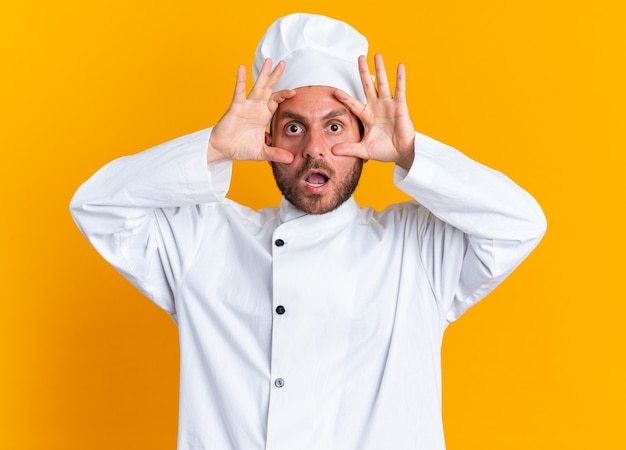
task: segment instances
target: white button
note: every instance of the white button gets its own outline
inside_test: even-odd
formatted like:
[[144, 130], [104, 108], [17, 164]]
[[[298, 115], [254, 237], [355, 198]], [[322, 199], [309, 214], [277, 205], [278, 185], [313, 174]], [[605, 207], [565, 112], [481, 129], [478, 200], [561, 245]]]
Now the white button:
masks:
[[285, 383], [283, 379], [281, 378], [277, 378], [274, 383], [277, 388], [281, 388], [283, 387]]

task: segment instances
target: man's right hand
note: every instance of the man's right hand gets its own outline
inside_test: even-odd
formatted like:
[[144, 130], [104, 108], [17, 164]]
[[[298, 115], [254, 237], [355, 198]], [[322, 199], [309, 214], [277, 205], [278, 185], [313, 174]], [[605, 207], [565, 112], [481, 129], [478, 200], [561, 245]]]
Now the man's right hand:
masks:
[[262, 160], [279, 162], [288, 164], [292, 162], [294, 156], [286, 150], [265, 145], [265, 131], [279, 104], [285, 100], [295, 95], [295, 90], [284, 90], [273, 93], [273, 89], [279, 80], [285, 68], [285, 62], [281, 60], [272, 71], [272, 60], [266, 59], [260, 72], [257, 81], [246, 98], [246, 70], [244, 66], [239, 66], [233, 100], [228, 110], [213, 129], [209, 140], [207, 152], [207, 163], [225, 159], [236, 160]]

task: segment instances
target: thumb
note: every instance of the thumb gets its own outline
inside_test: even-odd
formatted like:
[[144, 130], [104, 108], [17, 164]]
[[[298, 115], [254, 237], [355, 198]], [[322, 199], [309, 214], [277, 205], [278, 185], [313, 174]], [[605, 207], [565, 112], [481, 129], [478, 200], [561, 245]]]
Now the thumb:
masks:
[[265, 160], [280, 163], [289, 164], [293, 162], [294, 156], [292, 153], [284, 149], [277, 147], [273, 147], [268, 145], [264, 145]]
[[361, 142], [352, 143], [348, 142], [340, 143], [334, 145], [331, 149], [332, 153], [336, 156], [348, 156], [360, 158], [366, 160], [368, 159], [368, 155], [366, 149]]

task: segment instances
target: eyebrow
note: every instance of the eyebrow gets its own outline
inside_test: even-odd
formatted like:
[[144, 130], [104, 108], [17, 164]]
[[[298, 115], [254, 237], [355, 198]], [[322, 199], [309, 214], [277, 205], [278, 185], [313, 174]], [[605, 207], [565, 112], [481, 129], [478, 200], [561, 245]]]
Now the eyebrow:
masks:
[[[289, 110], [281, 112], [279, 119], [292, 119], [297, 120], [301, 122], [306, 123], [306, 118], [300, 114], [293, 111], [287, 111]], [[332, 118], [345, 115], [349, 115], [349, 111], [345, 108], [338, 108], [333, 110], [332, 110], [325, 114], [321, 119], [326, 120]]]

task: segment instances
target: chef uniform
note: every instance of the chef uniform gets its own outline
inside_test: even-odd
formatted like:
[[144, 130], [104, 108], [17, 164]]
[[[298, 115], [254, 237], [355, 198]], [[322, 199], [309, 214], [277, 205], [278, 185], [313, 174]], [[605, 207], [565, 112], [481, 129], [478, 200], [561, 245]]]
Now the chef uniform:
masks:
[[[179, 449], [260, 450], [444, 450], [445, 446], [441, 418], [441, 344], [445, 327], [497, 286], [533, 250], [545, 231], [545, 217], [533, 198], [504, 175], [473, 161], [451, 147], [416, 132], [415, 159], [409, 171], [396, 166], [394, 184], [416, 200], [392, 205], [380, 212], [358, 206], [353, 197], [327, 214], [307, 215], [284, 199], [279, 206], [255, 211], [224, 197], [230, 184], [231, 161], [205, 163], [211, 128], [172, 140], [142, 153], [112, 161], [90, 178], [76, 193], [70, 208], [80, 229], [103, 257], [142, 292], [177, 321], [180, 340], [180, 386]], [[365, 39], [347, 24], [320, 16], [296, 14], [280, 19], [268, 30], [257, 51], [256, 69], [269, 52], [288, 63], [279, 89], [296, 88], [299, 73], [306, 84], [338, 86], [357, 98], [363, 98], [355, 62]], [[325, 65], [330, 75], [309, 73], [310, 58]], [[336, 75], [344, 69], [344, 55], [354, 55], [350, 75]], [[332, 72], [333, 57], [342, 57]]]

